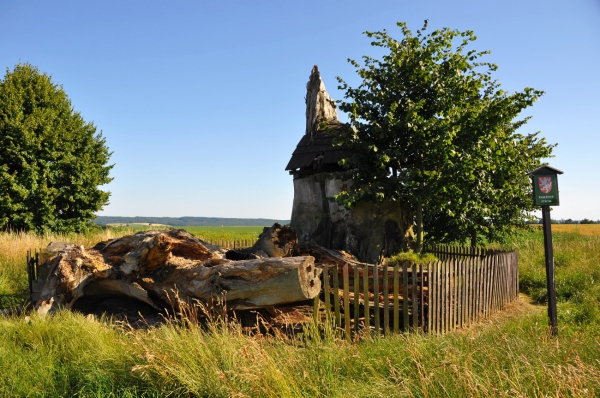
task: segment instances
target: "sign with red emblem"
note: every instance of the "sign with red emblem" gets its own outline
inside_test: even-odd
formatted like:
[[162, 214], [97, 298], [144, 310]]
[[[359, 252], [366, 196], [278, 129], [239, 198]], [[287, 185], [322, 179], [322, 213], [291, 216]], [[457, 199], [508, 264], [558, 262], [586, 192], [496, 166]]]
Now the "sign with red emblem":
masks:
[[537, 176], [539, 189], [542, 193], [547, 194], [551, 192], [553, 184], [552, 185], [552, 180], [551, 176]]
[[534, 205], [539, 206], [555, 206], [559, 205], [558, 190], [557, 180], [556, 175], [534, 175]]

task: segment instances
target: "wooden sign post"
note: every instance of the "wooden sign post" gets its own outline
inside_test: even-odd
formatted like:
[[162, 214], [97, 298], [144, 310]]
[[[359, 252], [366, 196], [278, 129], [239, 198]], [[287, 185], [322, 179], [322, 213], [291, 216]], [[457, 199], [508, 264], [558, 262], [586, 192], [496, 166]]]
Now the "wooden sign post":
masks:
[[554, 337], [558, 335], [557, 319], [556, 296], [554, 266], [551, 225], [550, 206], [559, 206], [559, 195], [557, 179], [557, 174], [563, 174], [563, 172], [548, 166], [544, 166], [533, 171], [528, 174], [532, 177], [534, 206], [541, 206], [542, 210], [543, 230], [544, 234], [545, 254], [548, 300], [548, 314], [551, 333]]

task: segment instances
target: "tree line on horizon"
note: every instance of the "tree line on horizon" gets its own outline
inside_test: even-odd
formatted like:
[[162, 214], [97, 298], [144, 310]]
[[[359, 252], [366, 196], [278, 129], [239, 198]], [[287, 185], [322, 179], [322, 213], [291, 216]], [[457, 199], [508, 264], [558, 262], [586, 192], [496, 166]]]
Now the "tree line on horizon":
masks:
[[256, 218], [252, 219], [240, 218], [195, 217], [142, 217], [138, 216], [134, 217], [108, 216], [98, 216], [94, 221], [97, 225], [118, 224], [130, 224], [139, 223], [162, 224], [173, 226], [270, 226], [276, 223], [285, 224], [289, 224], [290, 220], [283, 220]]

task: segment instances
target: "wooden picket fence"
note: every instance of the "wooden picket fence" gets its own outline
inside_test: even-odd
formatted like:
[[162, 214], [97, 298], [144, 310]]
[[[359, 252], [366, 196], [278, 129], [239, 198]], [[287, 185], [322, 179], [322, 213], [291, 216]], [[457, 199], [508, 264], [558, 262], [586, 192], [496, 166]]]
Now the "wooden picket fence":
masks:
[[202, 239], [206, 242], [213, 245], [217, 245], [227, 249], [239, 249], [252, 247], [257, 240], [257, 239], [232, 240], [211, 240], [213, 239], [206, 240]]
[[353, 333], [373, 333], [377, 335], [413, 330], [420, 330], [431, 333], [445, 333], [482, 320], [503, 309], [505, 305], [518, 297], [518, 256], [516, 251], [451, 249], [464, 252], [451, 256], [447, 253], [441, 253], [445, 260], [422, 265], [405, 262], [392, 267], [367, 264], [335, 266], [324, 266], [322, 276], [322, 293], [314, 300], [314, 317], [318, 322], [331, 317], [337, 326], [344, 330], [349, 339]]

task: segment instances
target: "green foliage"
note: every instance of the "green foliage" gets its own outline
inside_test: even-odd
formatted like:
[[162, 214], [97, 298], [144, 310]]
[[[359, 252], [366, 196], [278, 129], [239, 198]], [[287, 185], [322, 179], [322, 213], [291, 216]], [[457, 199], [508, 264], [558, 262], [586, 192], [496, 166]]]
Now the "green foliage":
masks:
[[53, 83], [50, 76], [40, 73], [38, 69], [28, 64], [19, 64], [0, 81], [0, 229], [20, 230], [41, 232], [46, 230], [63, 232], [81, 231], [87, 228], [95, 213], [108, 203], [109, 193], [97, 188], [110, 182], [109, 173], [112, 166], [107, 164], [111, 155], [101, 134], [96, 134], [96, 127], [91, 123], [85, 122], [79, 113], [74, 110], [68, 97], [61, 87]]
[[438, 261], [438, 258], [434, 255], [430, 253], [403, 252], [393, 256], [389, 258], [388, 263], [389, 266], [394, 266], [397, 264], [401, 264], [407, 261], [412, 264], [425, 264], [432, 263]]
[[354, 184], [336, 197], [338, 201], [348, 206], [362, 200], [378, 201], [385, 200], [409, 202], [417, 219], [417, 233], [421, 222], [427, 234], [425, 239], [436, 242], [470, 241], [474, 245], [485, 239], [489, 241], [501, 240], [515, 226], [523, 226], [532, 208], [531, 185], [527, 172], [538, 166], [541, 159], [551, 156], [553, 146], [535, 134], [525, 135], [516, 132], [530, 118], [516, 119], [521, 111], [535, 102], [544, 92], [529, 88], [509, 95], [492, 76], [498, 66], [478, 60], [489, 51], [478, 52], [466, 47], [477, 38], [472, 31], [461, 32], [447, 28], [424, 35], [421, 30], [415, 37], [404, 23], [398, 23], [404, 37], [401, 41], [390, 37], [387, 32], [364, 32], [373, 40], [372, 45], [390, 51], [380, 59], [363, 56], [364, 66], [353, 60], [349, 60], [362, 80], [360, 87], [353, 88], [337, 77], [348, 102], [338, 101], [340, 110], [348, 113], [352, 129], [340, 130], [335, 143], [349, 147], [349, 156], [340, 163], [347, 166]]

